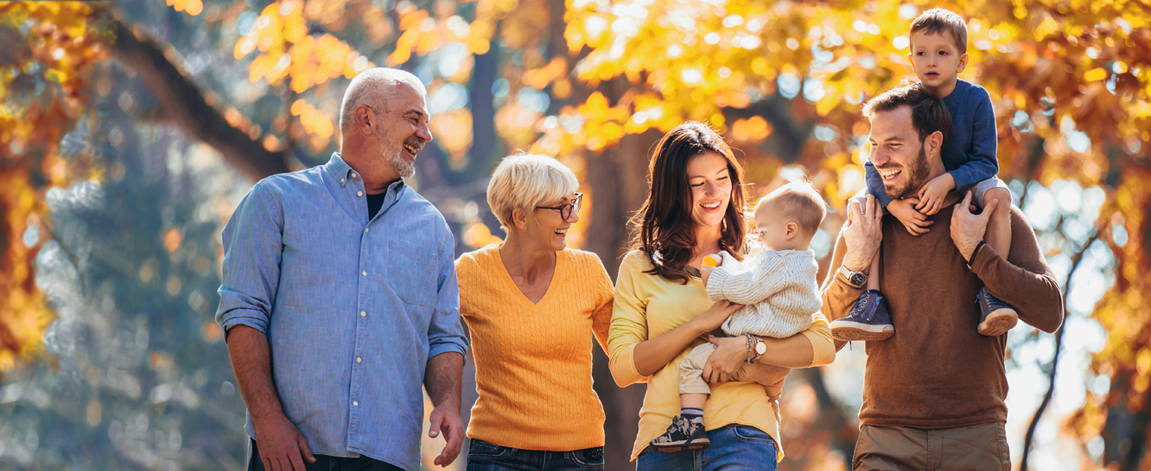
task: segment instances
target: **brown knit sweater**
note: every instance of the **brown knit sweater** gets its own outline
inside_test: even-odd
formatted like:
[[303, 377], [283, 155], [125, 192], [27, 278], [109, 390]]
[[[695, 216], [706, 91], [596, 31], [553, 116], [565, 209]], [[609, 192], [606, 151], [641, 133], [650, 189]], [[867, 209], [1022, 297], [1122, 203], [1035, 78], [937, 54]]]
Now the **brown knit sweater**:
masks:
[[[880, 289], [888, 301], [896, 334], [886, 341], [866, 342], [867, 359], [860, 419], [864, 425], [939, 429], [1007, 420], [1005, 400], [1008, 390], [1004, 364], [1007, 334], [991, 338], [976, 333], [980, 311], [974, 301], [978, 291], [984, 283], [995, 296], [1017, 310], [1020, 320], [1050, 334], [1059, 328], [1063, 318], [1062, 299], [1057, 282], [1040, 251], [1033, 231], [1017, 206], [1011, 208], [1012, 242], [1008, 260], [986, 245], [979, 247], [970, 270], [950, 236], [951, 217], [957, 197], [953, 192], [943, 210], [928, 219], [935, 221], [928, 233], [918, 237], [911, 236], [893, 215], [884, 216], [880, 268]], [[837, 240], [828, 276], [823, 285], [823, 312], [829, 320], [845, 317], [864, 290], [853, 288], [835, 273], [841, 265], [846, 248], [842, 231]]]

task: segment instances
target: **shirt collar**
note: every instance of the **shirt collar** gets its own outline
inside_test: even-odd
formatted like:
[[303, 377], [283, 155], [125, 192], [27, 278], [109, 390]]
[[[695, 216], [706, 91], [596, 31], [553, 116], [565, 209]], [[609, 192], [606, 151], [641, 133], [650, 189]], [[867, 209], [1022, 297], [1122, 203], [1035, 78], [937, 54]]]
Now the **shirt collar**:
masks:
[[[323, 166], [333, 178], [339, 183], [341, 187], [345, 187], [349, 182], [360, 178], [359, 174], [344, 161], [338, 152], [333, 152], [331, 159]], [[390, 193], [392, 192], [399, 193], [405, 186], [404, 178], [400, 179], [390, 184], [385, 192]]]

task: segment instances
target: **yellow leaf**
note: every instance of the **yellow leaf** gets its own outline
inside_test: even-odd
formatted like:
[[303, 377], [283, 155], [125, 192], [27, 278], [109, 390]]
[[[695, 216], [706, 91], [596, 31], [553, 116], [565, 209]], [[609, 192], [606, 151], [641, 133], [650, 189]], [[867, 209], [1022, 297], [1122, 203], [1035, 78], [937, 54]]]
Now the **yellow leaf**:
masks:
[[1089, 71], [1084, 74], [1084, 80], [1088, 82], [1100, 81], [1106, 79], [1109, 75], [1107, 71], [1103, 68], [1097, 68]]

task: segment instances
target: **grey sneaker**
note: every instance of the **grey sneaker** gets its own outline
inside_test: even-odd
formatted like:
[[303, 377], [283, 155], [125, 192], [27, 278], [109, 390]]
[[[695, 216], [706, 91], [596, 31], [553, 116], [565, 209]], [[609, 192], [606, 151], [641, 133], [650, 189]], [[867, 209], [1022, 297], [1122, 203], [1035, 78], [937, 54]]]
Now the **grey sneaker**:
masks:
[[710, 441], [705, 430], [702, 417], [687, 420], [680, 416], [676, 416], [664, 434], [652, 439], [650, 445], [655, 451], [665, 453], [675, 453], [686, 450], [696, 450], [707, 449], [710, 445]]
[[977, 295], [976, 300], [981, 312], [980, 321], [978, 325], [978, 334], [994, 337], [1004, 334], [1016, 325], [1018, 320], [1018, 315], [1015, 310], [990, 294], [986, 287], [982, 287]]
[[886, 300], [878, 290], [868, 290], [861, 296], [847, 317], [835, 320], [830, 323], [831, 332], [834, 339], [845, 342], [862, 340], [863, 341], [881, 341], [890, 338], [895, 332], [891, 319]]

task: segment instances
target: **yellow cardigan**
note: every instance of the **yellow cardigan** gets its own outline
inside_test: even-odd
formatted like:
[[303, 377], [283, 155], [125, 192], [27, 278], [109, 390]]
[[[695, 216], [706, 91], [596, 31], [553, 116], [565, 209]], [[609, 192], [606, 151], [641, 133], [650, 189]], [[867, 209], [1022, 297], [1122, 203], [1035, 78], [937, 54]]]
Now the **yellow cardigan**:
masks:
[[[611, 373], [621, 387], [638, 382], [647, 382], [647, 389], [640, 415], [639, 430], [632, 454], [632, 461], [648, 446], [651, 439], [663, 433], [680, 410], [678, 390], [679, 364], [694, 347], [706, 342], [705, 338], [696, 339], [664, 367], [647, 377], [638, 373], [635, 366], [634, 351], [636, 344], [666, 333], [707, 310], [714, 303], [707, 296], [705, 287], [699, 278], [693, 278], [685, 285], [643, 272], [652, 268], [647, 257], [636, 250], [626, 255], [620, 267], [615, 290], [614, 312], [608, 338]], [[705, 429], [712, 430], [734, 424], [752, 426], [769, 434], [777, 442], [780, 460], [783, 455], [777, 419], [763, 386], [752, 382], [730, 382], [711, 385], [712, 394], [704, 407]], [[835, 359], [835, 351], [827, 320], [822, 314], [816, 313], [811, 327], [801, 333], [810, 340], [814, 351], [812, 366], [827, 364]]]
[[533, 305], [517, 287], [504, 266], [496, 244], [461, 256], [456, 263], [460, 292], [460, 313], [469, 328], [479, 397], [472, 410], [467, 436], [503, 446], [532, 450], [569, 451], [605, 445], [603, 406], [593, 389], [592, 370], [592, 335], [604, 348], [612, 313], [612, 283], [599, 258], [593, 253], [570, 249], [558, 252], [552, 281], [544, 297]]

